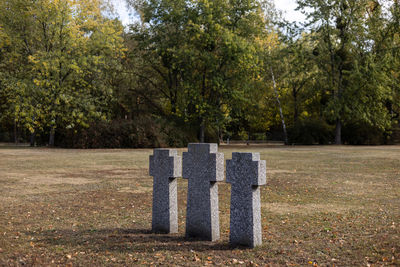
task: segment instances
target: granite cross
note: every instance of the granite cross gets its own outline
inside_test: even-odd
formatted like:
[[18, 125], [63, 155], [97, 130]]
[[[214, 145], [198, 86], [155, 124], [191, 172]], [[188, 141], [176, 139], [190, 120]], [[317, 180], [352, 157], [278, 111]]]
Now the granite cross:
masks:
[[182, 161], [181, 157], [177, 155], [177, 151], [172, 149], [154, 149], [153, 155], [150, 156], [150, 160], [149, 169], [150, 175], [154, 177], [153, 182], [153, 197], [152, 220], [152, 231], [156, 232], [171, 233], [178, 233], [177, 200], [177, 181], [176, 177], [181, 177], [182, 165]]
[[230, 220], [230, 241], [231, 245], [242, 245], [254, 247], [262, 244], [261, 214], [260, 203], [260, 190], [259, 186], [266, 184], [266, 162], [260, 159], [259, 153], [244, 153], [234, 152], [232, 155], [232, 160], [227, 160], [226, 174], [228, 183], [231, 183], [231, 197]]
[[219, 237], [219, 218], [218, 195], [218, 188], [217, 181], [223, 181], [224, 177], [224, 154], [217, 152], [218, 148], [217, 144], [195, 143], [188, 144], [188, 152], [183, 152], [183, 178], [188, 178], [187, 210], [186, 225], [186, 237], [198, 237], [207, 240], [216, 241]]

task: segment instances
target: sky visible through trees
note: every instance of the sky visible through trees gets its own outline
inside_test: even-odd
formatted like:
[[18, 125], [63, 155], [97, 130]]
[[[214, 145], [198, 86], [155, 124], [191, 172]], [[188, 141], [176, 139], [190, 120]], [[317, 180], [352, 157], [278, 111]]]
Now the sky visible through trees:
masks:
[[[292, 21], [302, 22], [305, 20], [305, 16], [300, 12], [295, 10], [297, 5], [295, 0], [282, 0], [284, 1], [275, 0], [274, 2], [277, 9], [282, 11], [282, 14], [285, 19]], [[125, 2], [120, 0], [112, 0], [112, 3], [119, 18], [122, 22], [123, 25], [127, 25], [131, 23], [137, 19], [134, 14], [130, 14], [130, 10], [127, 6]]]

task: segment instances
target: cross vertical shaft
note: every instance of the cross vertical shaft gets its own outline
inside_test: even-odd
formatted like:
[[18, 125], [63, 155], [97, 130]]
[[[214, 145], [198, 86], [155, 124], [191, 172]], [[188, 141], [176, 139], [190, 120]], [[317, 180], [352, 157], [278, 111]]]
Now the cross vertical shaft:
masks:
[[260, 190], [259, 186], [266, 184], [266, 165], [265, 161], [261, 160], [258, 153], [240, 153], [236, 152], [232, 154], [232, 160], [227, 160], [227, 182], [231, 184], [231, 199], [230, 222], [230, 243], [233, 245], [245, 245], [250, 247], [254, 247], [262, 244], [261, 214], [260, 199]]
[[150, 165], [149, 167], [150, 175], [154, 177], [153, 182], [153, 195], [152, 218], [152, 231], [156, 232], [171, 233], [178, 233], [177, 200], [177, 181], [176, 177], [181, 177], [182, 163], [181, 157], [177, 155], [177, 151], [172, 149], [154, 149], [153, 155], [150, 158]]
[[218, 239], [220, 234], [219, 229], [218, 185], [216, 181], [222, 181], [224, 177], [224, 154], [216, 152], [218, 148], [217, 144], [209, 144], [202, 143], [198, 144], [189, 144], [188, 151], [183, 153], [183, 177], [188, 179], [187, 211], [186, 224], [186, 237], [198, 237], [207, 240], [214, 241]]

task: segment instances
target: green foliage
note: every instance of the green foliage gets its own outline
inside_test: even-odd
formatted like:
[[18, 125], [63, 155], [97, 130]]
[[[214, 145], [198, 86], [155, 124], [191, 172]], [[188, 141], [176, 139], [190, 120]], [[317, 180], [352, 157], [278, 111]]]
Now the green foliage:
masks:
[[111, 96], [112, 91], [105, 86], [106, 73], [116, 60], [123, 56], [124, 49], [122, 43], [122, 25], [118, 21], [107, 19], [102, 15], [101, 2], [97, 0], [78, 1], [68, 0], [53, 1], [47, 0], [33, 1], [22, 0], [4, 1], [0, 4], [0, 23], [2, 30], [0, 45], [3, 56], [0, 67], [0, 83], [3, 89], [0, 93], [6, 100], [3, 104], [4, 112], [3, 118], [14, 119], [32, 132], [50, 127], [52, 134], [56, 128], [64, 129], [79, 126], [87, 127], [92, 120], [104, 118], [108, 114], [104, 109]]
[[331, 143], [333, 139], [333, 127], [327, 124], [325, 121], [311, 118], [299, 120], [292, 126], [288, 129], [289, 141], [290, 144], [305, 144], [309, 145], [318, 144], [325, 145]]
[[142, 16], [142, 23], [132, 28], [132, 36], [138, 43], [138, 48], [147, 51], [143, 56], [152, 71], [144, 75], [148, 81], [151, 75], [157, 75], [161, 81], [151, 83], [163, 96], [165, 103], [164, 114], [181, 118], [187, 123], [200, 125], [206, 124], [215, 129], [224, 127], [229, 122], [232, 106], [243, 102], [248, 96], [252, 86], [252, 82], [260, 71], [257, 53], [260, 48], [254, 40], [263, 34], [264, 26], [264, 18], [260, 3], [256, 1], [229, 1], [225, 0], [213, 1], [204, 0], [200, 1], [138, 1], [133, 4]]
[[354, 122], [344, 125], [343, 131], [343, 135], [342, 135], [344, 143], [352, 145], [372, 145], [387, 144], [388, 141], [384, 131], [381, 128], [365, 123]]
[[136, 147], [143, 147], [158, 146], [162, 145], [159, 135], [159, 129], [147, 118], [142, 118], [142, 121], [120, 120], [114, 120], [110, 122], [100, 121], [93, 124], [86, 128], [81, 127], [78, 132], [67, 130], [63, 132], [63, 134], [58, 136], [60, 145], [64, 147], [85, 148], [113, 148]]
[[134, 120], [122, 119], [117, 119], [110, 121], [100, 121], [93, 123], [87, 127], [82, 127], [74, 130], [68, 129], [57, 136], [59, 145], [63, 147], [82, 148], [126, 148], [163, 147], [182, 147], [187, 145], [190, 139], [188, 132], [173, 125], [164, 120], [151, 117], [143, 116]]
[[298, 8], [307, 14], [307, 24], [300, 26], [282, 21], [274, 10], [272, 2], [260, 0], [126, 0], [142, 19], [125, 30], [118, 20], [105, 17], [111, 12], [102, 0], [10, 0], [0, 2], [0, 138], [10, 140], [11, 135], [16, 140], [37, 136], [37, 143], [47, 143], [47, 135], [51, 146], [55, 140], [64, 146], [79, 147], [116, 147], [183, 146], [194, 141], [218, 142], [223, 139], [281, 138], [282, 125], [288, 125], [290, 143], [310, 144], [345, 143], [354, 144], [387, 142], [393, 128], [399, 128], [400, 110], [400, 2], [329, 0], [297, 0]]
[[[387, 104], [392, 102], [394, 92], [392, 73], [394, 55], [388, 47], [395, 47], [393, 40], [396, 34], [396, 20], [398, 9], [398, 3], [392, 3], [392, 14], [385, 14], [383, 5], [376, 1], [352, 1], [342, 0], [330, 1], [320, 0], [316, 1], [298, 0], [299, 8], [307, 12], [311, 35], [314, 45], [312, 52], [313, 56], [308, 66], [317, 66], [316, 79], [314, 87], [320, 89], [320, 100], [324, 106], [319, 109], [323, 112], [317, 115], [325, 117], [328, 123], [336, 124], [336, 143], [341, 143], [341, 125], [347, 125], [351, 123], [365, 124], [383, 131], [390, 129], [392, 120]], [[311, 75], [311, 71], [307, 71], [307, 75]], [[307, 79], [302, 79], [304, 83]], [[397, 7], [397, 11], [393, 12]], [[313, 87], [312, 83], [309, 87]]]

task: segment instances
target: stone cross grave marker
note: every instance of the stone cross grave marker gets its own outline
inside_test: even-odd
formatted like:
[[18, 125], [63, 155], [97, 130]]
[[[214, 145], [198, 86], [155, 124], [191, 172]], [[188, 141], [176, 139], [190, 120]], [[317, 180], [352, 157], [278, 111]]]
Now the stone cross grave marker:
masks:
[[176, 177], [181, 177], [182, 165], [182, 161], [181, 157], [177, 155], [177, 151], [173, 149], [154, 149], [153, 155], [150, 155], [149, 174], [154, 177], [153, 182], [153, 196], [152, 219], [152, 231], [156, 232], [171, 233], [178, 233], [177, 201], [177, 181]]
[[260, 159], [259, 153], [245, 153], [233, 152], [231, 160], [227, 160], [226, 174], [228, 183], [231, 183], [231, 197], [230, 220], [230, 241], [231, 245], [242, 245], [254, 247], [262, 244], [261, 213], [260, 202], [260, 190], [259, 186], [266, 184], [266, 162]]
[[219, 239], [219, 218], [218, 195], [218, 188], [217, 181], [223, 181], [224, 177], [224, 154], [217, 152], [218, 148], [217, 144], [197, 143], [192, 143], [188, 145], [188, 152], [183, 152], [183, 166], [182, 177], [188, 179], [187, 208], [186, 227], [186, 237], [198, 237], [207, 240], [214, 241]]

